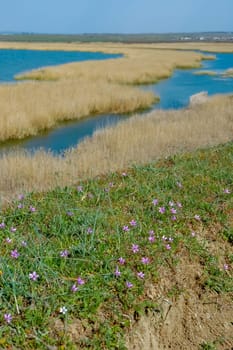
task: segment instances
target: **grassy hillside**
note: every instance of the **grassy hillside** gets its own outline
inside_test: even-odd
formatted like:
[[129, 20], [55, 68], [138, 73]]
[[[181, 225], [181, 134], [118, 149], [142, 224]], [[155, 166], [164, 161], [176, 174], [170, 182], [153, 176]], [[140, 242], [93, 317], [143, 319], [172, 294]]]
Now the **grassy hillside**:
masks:
[[[1, 258], [0, 297], [0, 349], [127, 349], [141, 349], [140, 341], [145, 337], [138, 327], [142, 319], [146, 322], [153, 314], [158, 322], [156, 330], [150, 329], [161, 350], [170, 345], [172, 349], [229, 349], [233, 346], [230, 304], [232, 305], [233, 224], [232, 217], [233, 210], [232, 179], [233, 142], [223, 146], [172, 157], [144, 166], [136, 166], [127, 170], [78, 184], [74, 187], [59, 188], [47, 193], [22, 195], [6, 210], [0, 212]], [[165, 333], [166, 323], [172, 315], [177, 317], [170, 328], [175, 331]], [[178, 307], [183, 299], [186, 315]], [[148, 344], [143, 348], [152, 349]]]

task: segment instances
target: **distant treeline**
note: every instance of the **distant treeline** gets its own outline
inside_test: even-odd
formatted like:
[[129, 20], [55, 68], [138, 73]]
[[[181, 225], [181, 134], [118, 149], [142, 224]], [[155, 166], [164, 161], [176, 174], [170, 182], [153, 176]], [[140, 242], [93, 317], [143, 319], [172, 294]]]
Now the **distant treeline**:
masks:
[[177, 33], [155, 34], [68, 34], [44, 34], [22, 33], [0, 33], [0, 41], [17, 42], [109, 42], [132, 43], [145, 43], [168, 42], [204, 41], [208, 41], [233, 42], [233, 32], [201, 32], [199, 33]]

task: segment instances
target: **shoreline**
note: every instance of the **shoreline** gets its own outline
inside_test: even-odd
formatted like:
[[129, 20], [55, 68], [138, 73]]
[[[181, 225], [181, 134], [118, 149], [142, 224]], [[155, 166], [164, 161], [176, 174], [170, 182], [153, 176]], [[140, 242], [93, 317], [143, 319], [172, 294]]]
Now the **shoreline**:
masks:
[[13, 152], [0, 157], [1, 166], [0, 171], [0, 196], [4, 202], [10, 200], [20, 193], [33, 191], [42, 192], [55, 188], [72, 185], [79, 181], [133, 166], [147, 163], [157, 159], [188, 151], [232, 141], [233, 118], [232, 120], [233, 96], [216, 96], [211, 98], [205, 103], [182, 110], [172, 111], [157, 111], [149, 113], [142, 118], [136, 115], [123, 122], [119, 123], [115, 126], [96, 131], [92, 137], [88, 137], [75, 148], [68, 150], [63, 157], [54, 155], [50, 152], [38, 151], [33, 154], [26, 151]]
[[[140, 164], [183, 151], [224, 143], [232, 140], [232, 108], [233, 98], [229, 96], [215, 96], [203, 105], [178, 111], [159, 111], [148, 113], [142, 121], [137, 115], [117, 125], [95, 133], [92, 138], [88, 137], [75, 148], [66, 152], [64, 157], [54, 156], [49, 152], [39, 151], [32, 155], [28, 152], [23, 152], [10, 153], [1, 157], [0, 184], [0, 196], [3, 201], [11, 200], [17, 193], [35, 191], [46, 191], [58, 186], [67, 186], [75, 183], [80, 179], [92, 178], [101, 174], [125, 168], [136, 164]], [[115, 103], [114, 108], [128, 108], [128, 100], [133, 101], [135, 107], [140, 101], [135, 96], [140, 90], [121, 82], [114, 83], [95, 77], [95, 81], [82, 80], [81, 101], [89, 95], [89, 104], [95, 97], [95, 103], [92, 108], [96, 108], [95, 104], [107, 110]], [[19, 102], [25, 100], [31, 103], [31, 109], [34, 113], [43, 103], [42, 95], [44, 91], [45, 100], [51, 99], [51, 87], [60, 86], [60, 94], [56, 103], [64, 100], [64, 85], [70, 98], [68, 105], [69, 108], [74, 98], [75, 80], [66, 78], [56, 82], [30, 82], [20, 83], [19, 86], [28, 87], [28, 91], [24, 91]], [[193, 61], [195, 57], [200, 59], [200, 54], [192, 53], [187, 55], [179, 52], [178, 58], [188, 57]], [[139, 60], [143, 66], [143, 57], [149, 59], [146, 52], [135, 50], [137, 54], [141, 53]], [[63, 117], [67, 107], [60, 104], [56, 107]], [[164, 63], [164, 54], [156, 50], [157, 57]], [[39, 113], [37, 117], [42, 129], [45, 125]], [[38, 91], [37, 97], [33, 99], [35, 94], [30, 95], [32, 87]], [[127, 91], [126, 99], [122, 100], [122, 91]], [[154, 97], [153, 93], [149, 98], [149, 106]], [[110, 98], [107, 106], [105, 92]], [[173, 60], [169, 62], [170, 66], [174, 65], [174, 51]], [[119, 76], [119, 69], [116, 76], [111, 77], [116, 80]], [[12, 95], [12, 85], [8, 88]], [[34, 128], [35, 135], [39, 129]], [[10, 100], [5, 99], [7, 106]], [[51, 106], [53, 107], [55, 102], [52, 100]], [[49, 120], [51, 126], [54, 120]], [[101, 76], [102, 71], [96, 72]], [[12, 125], [17, 126], [14, 121]], [[83, 108], [85, 112], [85, 102]]]
[[[11, 139], [21, 139], [25, 137], [36, 135], [43, 130], [48, 130], [56, 126], [60, 121], [75, 120], [95, 114], [120, 113], [130, 113], [149, 108], [158, 98], [151, 92], [142, 91], [139, 86], [143, 84], [151, 84], [170, 77], [176, 68], [187, 69], [200, 67], [204, 55], [200, 53], [188, 52], [177, 52], [174, 56], [174, 51], [146, 50], [137, 46], [96, 44], [82, 45], [75, 45], [76, 50], [83, 51], [99, 51], [123, 54], [124, 57], [102, 61], [91, 61], [70, 63], [33, 70], [26, 74], [19, 75], [18, 79], [30, 79], [30, 82], [26, 81], [19, 84], [5, 84], [0, 87], [0, 97], [2, 97], [2, 128], [0, 135], [1, 142]], [[54, 45], [44, 45], [21, 43], [14, 46], [14, 43], [0, 43], [0, 48], [12, 48], [57, 49], [72, 50], [74, 44]], [[87, 101], [85, 99], [80, 88], [80, 84], [85, 85]], [[69, 108], [79, 97], [83, 96], [73, 108]], [[100, 93], [99, 85], [104, 90]], [[13, 117], [17, 114], [17, 120]], [[72, 84], [73, 89], [69, 88]], [[75, 90], [77, 94], [73, 95]], [[40, 99], [40, 105], [37, 104]], [[122, 100], [124, 105], [122, 108]]]

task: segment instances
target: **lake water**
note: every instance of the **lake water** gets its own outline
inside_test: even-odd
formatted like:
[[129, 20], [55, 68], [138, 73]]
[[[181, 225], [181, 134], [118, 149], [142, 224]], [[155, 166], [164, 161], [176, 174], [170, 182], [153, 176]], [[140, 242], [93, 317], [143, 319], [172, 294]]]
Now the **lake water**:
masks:
[[14, 76], [20, 73], [34, 69], [42, 67], [63, 64], [71, 62], [93, 60], [102, 60], [112, 58], [117, 58], [123, 55], [107, 54], [99, 52], [79, 52], [73, 51], [69, 52], [65, 51], [53, 51], [31, 50], [0, 49], [0, 82], [10, 82], [14, 81]]
[[144, 88], [147, 90], [151, 90], [161, 98], [160, 103], [154, 108], [169, 109], [173, 108], [177, 109], [186, 107], [189, 103], [190, 96], [201, 91], [206, 91], [210, 96], [219, 93], [233, 93], [233, 79], [220, 76], [198, 75], [193, 74], [198, 70], [208, 70], [223, 73], [226, 69], [233, 68], [233, 54], [219, 53], [221, 54], [212, 54], [216, 56], [216, 60], [203, 61], [203, 66], [201, 69], [181, 70], [176, 70], [171, 78], [164, 80], [157, 84]]
[[[160, 96], [160, 102], [152, 107], [152, 109], [177, 109], [185, 107], [189, 104], [189, 97], [192, 95], [201, 91], [207, 91], [209, 95], [220, 93], [233, 93], [233, 78], [227, 78], [219, 76], [198, 75], [192, 74], [197, 70], [191, 69], [189, 70], [175, 70], [173, 76], [158, 83], [141, 87], [145, 90], [151, 90]], [[29, 150], [43, 148], [46, 150], [51, 150], [55, 153], [61, 153], [70, 147], [74, 147], [87, 136], [91, 136], [97, 128], [115, 124], [119, 121], [130, 117], [123, 115], [101, 115], [87, 118], [80, 121], [75, 121], [63, 124], [47, 133], [35, 137], [20, 141], [11, 142], [1, 147], [2, 152], [16, 147], [25, 148]], [[216, 54], [216, 60], [203, 61], [203, 65], [202, 70], [212, 70], [220, 73], [228, 69], [233, 67], [233, 54]]]

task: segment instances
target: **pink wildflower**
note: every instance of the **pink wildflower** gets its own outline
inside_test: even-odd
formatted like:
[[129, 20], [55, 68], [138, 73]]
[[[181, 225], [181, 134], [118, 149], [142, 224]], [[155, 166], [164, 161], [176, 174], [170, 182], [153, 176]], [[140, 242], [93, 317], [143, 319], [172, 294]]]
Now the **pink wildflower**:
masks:
[[134, 220], [132, 220], [128, 223], [130, 223], [130, 225], [134, 227], [137, 226], [137, 222]]
[[135, 244], [132, 244], [132, 251], [133, 253], [137, 253], [139, 250], [139, 246]]
[[85, 283], [85, 281], [80, 277], [78, 277], [77, 280], [78, 285], [84, 285]]
[[149, 258], [147, 257], [142, 257], [141, 260], [142, 263], [145, 264], [145, 265], [150, 263]]
[[121, 271], [120, 273], [119, 269], [117, 265], [115, 272], [114, 273], [116, 277], [119, 277], [121, 275]]
[[20, 255], [17, 250], [17, 249], [13, 250], [11, 252], [11, 257], [15, 259], [17, 259]]
[[159, 213], [164, 214], [165, 212], [165, 207], [159, 207]]
[[143, 279], [145, 276], [146, 275], [142, 272], [138, 272], [137, 275], [139, 278]]
[[118, 262], [122, 265], [126, 264], [125, 263], [125, 259], [122, 257], [121, 256], [118, 260]]
[[0, 222], [0, 229], [4, 229], [6, 225], [5, 224], [3, 221], [1, 224]]
[[10, 323], [12, 322], [12, 316], [9, 312], [8, 314], [4, 314], [4, 318], [5, 322], [9, 324]]
[[74, 294], [77, 290], [78, 292], [78, 288], [76, 284], [73, 284], [71, 288], [71, 290]]
[[126, 287], [128, 288], [132, 288], [133, 286], [133, 284], [131, 282], [127, 281], [126, 282]]
[[88, 234], [92, 234], [93, 233], [93, 229], [90, 227], [88, 227], [87, 232]]
[[67, 258], [69, 254], [68, 250], [65, 250], [60, 252], [60, 256], [64, 258]]
[[36, 281], [39, 277], [39, 275], [34, 271], [31, 273], [29, 273], [29, 277], [31, 280]]
[[155, 237], [151, 235], [148, 237], [149, 242], [151, 242], [151, 243], [155, 241]]
[[83, 187], [82, 186], [78, 186], [77, 189], [78, 192], [83, 192]]
[[29, 209], [30, 212], [35, 212], [36, 210], [36, 208], [32, 206], [30, 206]]

